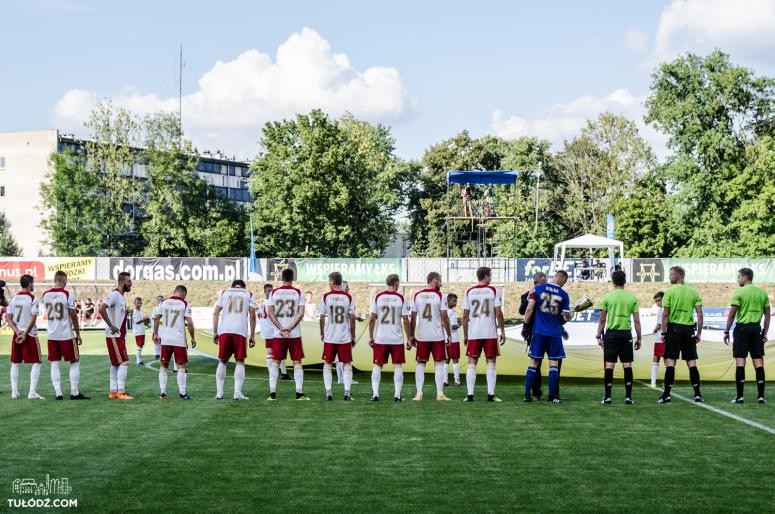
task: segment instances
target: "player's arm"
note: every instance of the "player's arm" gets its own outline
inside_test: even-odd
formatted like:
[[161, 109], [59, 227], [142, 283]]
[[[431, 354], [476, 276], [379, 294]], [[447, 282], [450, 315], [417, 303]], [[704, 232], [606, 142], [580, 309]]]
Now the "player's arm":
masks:
[[6, 312], [5, 316], [6, 322], [11, 328], [15, 335], [18, 335], [19, 331], [14, 321], [12, 312], [10, 309]]
[[369, 319], [368, 330], [369, 328], [369, 345], [373, 347], [374, 345], [374, 332], [377, 318], [377, 314], [372, 312]]
[[468, 334], [468, 330], [470, 318], [470, 310], [464, 308], [463, 311], [462, 325], [463, 335], [463, 342], [465, 346], [467, 346]]
[[451, 344], [451, 329], [448, 314], [446, 310], [441, 310], [441, 315], [442, 325], [444, 330], [446, 334], [446, 343], [447, 345]]
[[292, 325], [287, 329], [290, 331], [296, 328], [299, 323], [303, 320], [305, 312], [305, 304], [301, 303], [303, 304], [299, 304], [298, 312], [297, 313], [294, 319]]
[[195, 330], [194, 323], [192, 317], [188, 316], [187, 315], [184, 319], [188, 329], [189, 334], [191, 338], [191, 344], [192, 348], [196, 348]]
[[669, 317], [670, 307], [668, 306], [663, 306], [663, 314], [661, 322], [661, 326], [660, 328], [662, 336], [663, 334], [663, 339], [666, 334], [667, 330]]
[[159, 326], [161, 317], [161, 314], [158, 314], [154, 317], [153, 322], [153, 339], [156, 344], [160, 343], [160, 339], [158, 334], [159, 330]]
[[405, 336], [406, 334], [407, 342], [407, 349], [411, 349], [411, 342], [409, 338], [410, 323], [408, 315], [404, 315], [403, 317], [402, 315], [402, 325]]
[[410, 315], [409, 328], [409, 341], [412, 346], [416, 345], [415, 331], [416, 327], [417, 319], [417, 312], [413, 310]]
[[255, 307], [249, 307], [249, 313], [248, 311], [249, 321], [249, 328], [250, 332], [249, 347], [254, 348], [255, 344], [256, 319], [257, 319]]
[[213, 324], [212, 322], [213, 330], [213, 342], [218, 345], [218, 328], [219, 324], [220, 316], [222, 309], [220, 305], [215, 305], [213, 312]]
[[321, 341], [324, 342], [325, 334], [325, 323], [326, 315], [322, 313], [319, 315], [319, 319], [320, 337]]
[[768, 333], [770, 324], [771, 312], [771, 307], [767, 304], [763, 309], [764, 320], [763, 322], [762, 337], [764, 342], [767, 342]]
[[526, 309], [524, 320], [524, 324], [529, 324], [533, 317], [535, 308], [536, 302], [533, 298], [528, 301], [527, 311]]
[[275, 313], [275, 306], [272, 304], [268, 306], [267, 312], [267, 316], [275, 327], [281, 332], [286, 330], [280, 323]]
[[99, 310], [100, 314], [103, 320], [112, 333], [120, 333], [120, 331], [112, 322], [108, 313], [108, 307], [107, 302], [104, 302], [100, 305]]
[[78, 314], [74, 307], [68, 308], [69, 317], [71, 322], [72, 328], [75, 334], [75, 339], [78, 345], [82, 345], [82, 340], [80, 332], [80, 324]]
[[607, 311], [604, 309], [600, 309], [600, 319], [598, 325], [597, 333], [596, 338], [599, 344], [602, 348], [603, 344], [603, 335], [606, 324], [607, 316]]
[[704, 319], [701, 305], [697, 305], [695, 308], [697, 315], [697, 322], [696, 341], [698, 344], [701, 340], [701, 335], [703, 327]]
[[[736, 314], [738, 309], [738, 305], [731, 305], [730, 310], [727, 317], [725, 329], [723, 333], [724, 334], [723, 339], [724, 344], [728, 345], [730, 340], [730, 331], [736, 317]], [[766, 318], [764, 323], [767, 323]]]
[[356, 342], [355, 337], [356, 331], [355, 333], [356, 321], [356, 316], [354, 312], [351, 312], [349, 315], [350, 331], [352, 340], [351, 342], [352, 346], [355, 346]]
[[635, 329], [636, 335], [636, 340], [634, 344], [634, 349], [636, 350], [640, 349], [642, 341], [641, 323], [640, 322], [639, 312], [636, 311], [632, 313], [633, 324]]
[[505, 320], [503, 312], [501, 307], [495, 307], [496, 321], [498, 329], [500, 333], [499, 337], [500, 339], [500, 344], [502, 345], [506, 342], [505, 329]]

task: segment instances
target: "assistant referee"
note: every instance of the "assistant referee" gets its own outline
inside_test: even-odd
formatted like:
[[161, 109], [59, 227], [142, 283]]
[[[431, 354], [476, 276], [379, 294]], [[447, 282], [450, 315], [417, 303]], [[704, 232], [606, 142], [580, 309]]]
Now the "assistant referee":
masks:
[[[764, 346], [769, 328], [771, 307], [767, 293], [762, 289], [752, 284], [753, 278], [753, 271], [749, 268], [743, 268], [738, 271], [737, 279], [740, 287], [733, 295], [724, 333], [724, 343], [728, 345], [730, 329], [734, 321], [737, 321], [734, 330], [733, 355], [736, 365], [736, 394], [731, 403], [736, 404], [744, 403], [744, 390], [746, 357], [750, 354], [754, 366], [757, 385], [758, 403], [762, 404], [766, 403], [765, 395]], [[764, 320], [763, 328], [761, 324], [762, 316]]]
[[[609, 292], [603, 297], [600, 307], [600, 320], [598, 326], [597, 339], [604, 352], [604, 396], [601, 404], [610, 405], [614, 371], [617, 360], [621, 361], [624, 371], [625, 393], [624, 404], [633, 404], [632, 396], [633, 376], [632, 363], [634, 359], [633, 347], [637, 351], [641, 345], [641, 328], [639, 314], [638, 299], [631, 293], [624, 290], [626, 275], [624, 271], [618, 270], [613, 272], [611, 277], [615, 289]], [[633, 346], [632, 330], [633, 324], [635, 328], [636, 338]]]

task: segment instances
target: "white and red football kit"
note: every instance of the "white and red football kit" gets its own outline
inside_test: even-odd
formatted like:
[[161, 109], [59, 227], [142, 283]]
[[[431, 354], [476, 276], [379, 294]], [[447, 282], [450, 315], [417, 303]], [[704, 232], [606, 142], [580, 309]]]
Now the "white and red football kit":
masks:
[[370, 313], [376, 316], [376, 328], [374, 337], [373, 360], [374, 364], [381, 366], [386, 364], [389, 357], [393, 364], [403, 364], [405, 360], [403, 324], [403, 320], [408, 314], [408, 305], [402, 295], [394, 291], [387, 290], [379, 293], [375, 297], [370, 308]]
[[171, 296], [163, 301], [159, 309], [161, 316], [160, 324], [158, 334], [161, 341], [161, 360], [164, 365], [168, 364], [173, 356], [177, 364], [183, 364], [188, 362], [187, 350], [186, 327], [186, 318], [192, 318], [192, 313], [191, 306], [183, 298], [176, 296]]
[[219, 340], [219, 360], [228, 361], [232, 355], [239, 361], [245, 361], [247, 354], [247, 346], [246, 342], [249, 328], [249, 314], [251, 309], [255, 310], [256, 306], [252, 293], [241, 287], [235, 287], [223, 291], [215, 304], [221, 308], [218, 330]]
[[326, 318], [326, 324], [324, 338], [323, 360], [330, 363], [334, 362], [338, 356], [338, 361], [344, 364], [352, 362], [352, 345], [355, 335], [351, 333], [350, 320], [355, 314], [354, 302], [350, 294], [341, 290], [331, 290], [323, 295], [318, 310], [321, 316]]
[[265, 342], [265, 348], [270, 349], [272, 348], [272, 341], [275, 336], [276, 328], [269, 317], [268, 313], [270, 302], [269, 298], [267, 298], [262, 301], [260, 308], [258, 310], [259, 328], [261, 335]]
[[446, 295], [435, 289], [424, 289], [415, 294], [411, 307], [411, 312], [416, 313], [416, 326], [414, 335], [417, 340], [417, 347], [416, 360], [420, 362], [427, 362], [432, 353], [435, 362], [446, 360], [446, 342], [447, 336], [444, 329], [442, 319], [442, 312], [448, 311]]
[[[112, 331], [110, 327], [106, 326], [105, 332], [106, 342], [111, 363], [113, 366], [117, 366], [124, 362], [128, 361], [125, 341], [126, 333], [126, 308], [124, 296], [118, 289], [114, 289], [108, 294], [103, 303], [106, 305], [108, 317], [113, 326], [119, 329], [117, 333]], [[103, 320], [107, 323], [108, 320]]]
[[478, 358], [484, 350], [486, 358], [493, 358], [500, 355], [498, 341], [496, 308], [501, 308], [503, 303], [501, 294], [495, 287], [487, 285], [475, 285], [467, 290], [463, 299], [463, 309], [469, 313], [468, 320], [467, 346], [466, 355], [470, 357]]
[[447, 359], [460, 359], [460, 338], [459, 319], [454, 309], [448, 309], [447, 312], [450, 326], [451, 342], [447, 349]]
[[[6, 312], [10, 314], [18, 330], [23, 332], [29, 326], [33, 316], [39, 316], [39, 299], [35, 297], [31, 292], [23, 291], [13, 297], [9, 303]], [[16, 342], [16, 336], [12, 338], [10, 359], [11, 363], [18, 364], [22, 363], [29, 364], [41, 363], [41, 354], [40, 345], [37, 336], [38, 332], [35, 324], [33, 324], [26, 336], [25, 340], [20, 344]]]
[[[269, 304], [274, 310], [275, 316], [282, 327], [290, 329], [304, 302], [301, 291], [291, 285], [284, 285], [272, 290]], [[304, 358], [304, 354], [300, 328], [298, 324], [290, 331], [289, 336], [283, 336], [278, 329], [273, 338], [272, 348], [273, 360], [282, 362], [290, 354], [291, 361], [299, 361]]]
[[137, 346], [141, 348], [144, 346], [145, 338], [145, 329], [146, 329], [144, 321], [145, 318], [140, 310], [141, 309], [133, 309], [132, 316], [132, 330], [134, 335], [135, 341]]
[[75, 310], [76, 301], [74, 295], [62, 288], [53, 288], [44, 292], [41, 298], [41, 308], [47, 318], [47, 333], [48, 361], [53, 362], [63, 359], [72, 362], [79, 361], [79, 350], [75, 341], [70, 312]]

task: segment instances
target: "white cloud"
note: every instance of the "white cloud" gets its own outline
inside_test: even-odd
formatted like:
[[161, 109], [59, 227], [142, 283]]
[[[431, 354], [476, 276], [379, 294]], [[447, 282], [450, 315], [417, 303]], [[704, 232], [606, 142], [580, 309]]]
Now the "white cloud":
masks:
[[775, 49], [775, 2], [769, 0], [673, 0], [662, 12], [656, 33], [650, 63], [655, 64], [674, 58], [678, 53], [689, 51], [707, 51], [717, 47], [737, 57], [770, 63]]
[[625, 47], [636, 52], [642, 52], [647, 48], [648, 42], [648, 34], [642, 31], [632, 29], [625, 32], [624, 41]]
[[[246, 157], [253, 157], [262, 125], [267, 121], [280, 119], [319, 108], [337, 117], [347, 111], [370, 120], [394, 120], [409, 115], [413, 110], [408, 94], [397, 69], [389, 67], [371, 67], [361, 72], [352, 66], [347, 55], [333, 52], [328, 42], [313, 29], [305, 28], [299, 33], [294, 33], [277, 48], [275, 58], [254, 49], [246, 51], [232, 61], [219, 61], [207, 72], [199, 78], [197, 90], [183, 97], [183, 123], [187, 136], [201, 149], [220, 149]], [[83, 89], [71, 89], [59, 100], [54, 109], [56, 125], [64, 129], [79, 129], [100, 95], [96, 92]], [[162, 98], [155, 94], [140, 94], [135, 91], [109, 95], [114, 104], [142, 114], [161, 110], [178, 111], [178, 97]]]
[[629, 90], [620, 88], [603, 97], [583, 96], [566, 103], [557, 103], [549, 107], [534, 117], [529, 118], [512, 115], [508, 117], [500, 110], [495, 110], [491, 116], [491, 128], [496, 135], [508, 139], [531, 136], [549, 140], [557, 151], [565, 140], [574, 138], [585, 125], [588, 119], [594, 119], [604, 111], [622, 115], [635, 121], [642, 136], [650, 142], [656, 153], [660, 157], [665, 155], [666, 138], [643, 122], [644, 109], [643, 102], [645, 97], [636, 97]]

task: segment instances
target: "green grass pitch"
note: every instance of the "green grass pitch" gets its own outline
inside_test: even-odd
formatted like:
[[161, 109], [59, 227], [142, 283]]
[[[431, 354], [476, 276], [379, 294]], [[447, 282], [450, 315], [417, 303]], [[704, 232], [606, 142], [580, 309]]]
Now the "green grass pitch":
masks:
[[[293, 382], [280, 382], [277, 402], [264, 401], [268, 389], [265, 370], [249, 369], [244, 392], [252, 401], [213, 400], [215, 360], [193, 357], [187, 385], [194, 401], [158, 401], [158, 368], [146, 346], [146, 367], [135, 367], [132, 351], [127, 390], [137, 397], [131, 403], [107, 400], [108, 358], [98, 354], [103, 344], [102, 333], [90, 333], [83, 348], [81, 390], [94, 399], [88, 402], [54, 401], [48, 363], [44, 361], [38, 390], [46, 401], [10, 400], [8, 355], [0, 358], [0, 410], [2, 417], [0, 500], [5, 510], [16, 478], [68, 477], [80, 512], [168, 511], [273, 512], [442, 512], [491, 511], [763, 512], [775, 506], [775, 467], [773, 463], [775, 411], [772, 405], [729, 405], [734, 384], [704, 384], [707, 404], [769, 428], [769, 432], [680, 400], [666, 407], [654, 404], [659, 393], [641, 385], [635, 386], [635, 406], [623, 406], [623, 385], [616, 381], [613, 406], [600, 406], [601, 381], [565, 381], [561, 388], [566, 404], [522, 403], [522, 379], [504, 378], [497, 383], [501, 404], [484, 402], [484, 377], [479, 377], [477, 402], [464, 404], [465, 387], [449, 389], [453, 402], [392, 402], [392, 373], [383, 374], [381, 402], [370, 402], [370, 370], [357, 372], [353, 403], [341, 402], [342, 386], [335, 386], [335, 402], [324, 402], [320, 371], [308, 370], [305, 374], [309, 402], [293, 401]], [[404, 394], [409, 400], [414, 392], [413, 373], [405, 376]], [[22, 368], [21, 393], [26, 393], [30, 367]], [[69, 393], [68, 366], [62, 365], [63, 391]], [[433, 378], [427, 375], [426, 398], [433, 398]], [[178, 389], [173, 374], [167, 387], [173, 399]], [[689, 397], [692, 388], [680, 383], [675, 392]], [[233, 390], [231, 364], [226, 384], [227, 399]]]

